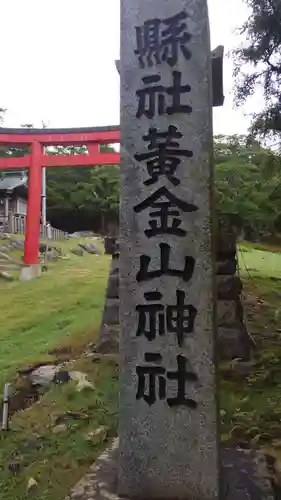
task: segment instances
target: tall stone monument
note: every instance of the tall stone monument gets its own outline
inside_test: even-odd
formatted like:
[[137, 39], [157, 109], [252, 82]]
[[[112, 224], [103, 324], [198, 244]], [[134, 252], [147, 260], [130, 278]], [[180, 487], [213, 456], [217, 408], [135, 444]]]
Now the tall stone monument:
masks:
[[213, 240], [211, 215], [213, 199], [212, 148], [212, 91], [207, 0], [121, 0], [121, 210], [120, 233], [120, 404], [119, 495], [149, 499], [216, 500], [220, 495], [220, 472], [218, 452], [217, 407], [214, 349], [215, 316]]

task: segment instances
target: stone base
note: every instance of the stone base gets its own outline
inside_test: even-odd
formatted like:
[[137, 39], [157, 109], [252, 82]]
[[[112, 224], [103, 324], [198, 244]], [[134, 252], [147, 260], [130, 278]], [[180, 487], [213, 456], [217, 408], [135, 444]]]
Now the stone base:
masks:
[[22, 281], [27, 281], [40, 277], [42, 272], [42, 268], [41, 264], [35, 264], [25, 267], [22, 268], [20, 274], [19, 279]]
[[[262, 455], [251, 450], [227, 449], [223, 449], [222, 454], [224, 485], [221, 500], [274, 500], [272, 489], [267, 478], [268, 474], [267, 468]], [[85, 476], [64, 500], [129, 500], [117, 495], [117, 470], [118, 448], [118, 439], [116, 439], [111, 447], [102, 454], [92, 466], [89, 473]], [[150, 500], [147, 498], [141, 500]]]

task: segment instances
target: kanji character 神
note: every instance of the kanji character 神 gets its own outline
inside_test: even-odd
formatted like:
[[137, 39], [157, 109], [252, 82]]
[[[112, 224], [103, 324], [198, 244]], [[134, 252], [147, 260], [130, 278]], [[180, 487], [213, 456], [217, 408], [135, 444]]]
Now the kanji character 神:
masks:
[[198, 310], [192, 305], [185, 305], [185, 291], [176, 290], [177, 302], [175, 305], [170, 305], [164, 306], [161, 302], [163, 295], [157, 290], [152, 292], [148, 292], [144, 294], [147, 304], [136, 305], [136, 310], [138, 313], [138, 326], [136, 336], [140, 336], [144, 335], [149, 342], [155, 340], [157, 333], [160, 337], [168, 333], [175, 333], [176, 335], [178, 345], [182, 348], [184, 340], [184, 336], [193, 332], [194, 330], [194, 324]]

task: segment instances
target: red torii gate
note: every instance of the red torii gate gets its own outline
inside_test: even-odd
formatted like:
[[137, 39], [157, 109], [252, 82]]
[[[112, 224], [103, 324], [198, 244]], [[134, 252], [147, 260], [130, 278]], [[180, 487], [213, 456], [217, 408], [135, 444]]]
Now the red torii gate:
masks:
[[[17, 169], [29, 169], [27, 215], [24, 254], [24, 260], [25, 264], [33, 265], [38, 263], [38, 259], [40, 232], [42, 179], [42, 167], [69, 167], [120, 164], [120, 154], [116, 152], [100, 152], [100, 145], [120, 143], [120, 133], [119, 126], [107, 126], [109, 127], [54, 129], [24, 129], [0, 128], [0, 146], [13, 147], [19, 147], [30, 146], [30, 154], [20, 157], [10, 157], [0, 158], [0, 170]], [[44, 146], [59, 146], [57, 145], [71, 146], [86, 145], [88, 150], [88, 154], [82, 155], [46, 155], [43, 150]]]

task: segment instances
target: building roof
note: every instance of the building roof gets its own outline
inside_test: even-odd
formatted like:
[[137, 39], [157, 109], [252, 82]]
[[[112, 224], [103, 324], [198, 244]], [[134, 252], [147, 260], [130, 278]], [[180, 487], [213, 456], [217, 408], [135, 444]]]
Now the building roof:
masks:
[[7, 173], [4, 173], [2, 179], [0, 176], [0, 191], [12, 191], [17, 188], [19, 187], [23, 187], [27, 188], [28, 180], [26, 173], [22, 172], [15, 172], [9, 173], [11, 172]]

